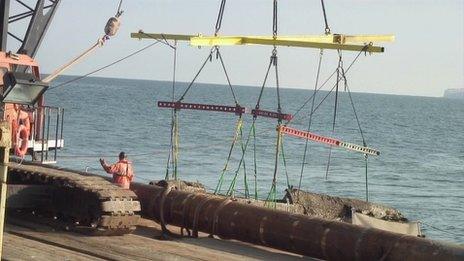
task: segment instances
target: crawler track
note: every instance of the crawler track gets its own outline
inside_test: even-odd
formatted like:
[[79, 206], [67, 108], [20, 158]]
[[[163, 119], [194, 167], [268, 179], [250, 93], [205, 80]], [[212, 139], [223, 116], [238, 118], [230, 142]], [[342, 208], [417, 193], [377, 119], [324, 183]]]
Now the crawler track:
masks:
[[52, 191], [51, 195], [41, 202], [47, 202], [38, 206], [33, 210], [50, 218], [59, 219], [60, 223], [65, 223], [68, 228], [88, 234], [97, 235], [120, 235], [130, 233], [134, 230], [140, 218], [138, 214], [140, 210], [140, 203], [137, 199], [137, 196], [132, 191], [120, 188], [102, 177], [87, 173], [79, 172], [67, 169], [30, 163], [22, 163], [12, 162], [9, 166], [9, 179], [11, 184], [23, 184], [46, 185], [52, 187]]

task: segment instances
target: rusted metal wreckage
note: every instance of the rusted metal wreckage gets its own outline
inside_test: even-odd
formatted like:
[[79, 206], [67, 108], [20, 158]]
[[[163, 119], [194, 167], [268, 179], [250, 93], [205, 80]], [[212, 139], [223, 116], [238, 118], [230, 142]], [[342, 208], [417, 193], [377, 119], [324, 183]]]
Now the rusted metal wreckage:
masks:
[[[66, 213], [76, 212], [83, 213], [82, 217], [87, 218], [90, 210], [94, 215], [94, 223], [84, 220], [74, 228], [83, 231], [92, 231], [96, 234], [118, 234], [130, 232], [137, 223], [139, 217], [137, 209], [141, 206], [141, 214], [160, 223], [164, 228], [168, 223], [182, 228], [192, 236], [197, 236], [199, 231], [227, 239], [232, 239], [270, 247], [317, 258], [332, 260], [462, 260], [464, 256], [464, 247], [442, 243], [423, 238], [393, 233], [381, 230], [348, 224], [343, 222], [313, 217], [249, 204], [226, 197], [203, 193], [182, 191], [171, 185], [162, 186], [137, 183], [132, 184], [131, 191], [127, 191], [121, 196], [118, 190], [103, 178], [92, 174], [37, 164], [24, 164], [11, 163], [9, 167], [16, 178], [20, 176], [34, 184], [47, 184], [51, 182], [62, 184], [61, 203], [55, 201], [52, 207], [62, 206], [61, 218], [66, 218]], [[87, 189], [98, 190], [102, 197], [84, 197]], [[71, 199], [74, 203], [67, 206], [78, 206], [77, 201], [81, 202], [80, 209], [66, 209], [63, 205]], [[126, 213], [118, 213], [110, 211], [113, 205], [117, 210], [126, 209]], [[56, 190], [56, 186], [42, 186], [46, 188]], [[132, 197], [125, 197], [132, 192]], [[97, 183], [99, 188], [94, 188]], [[94, 229], [95, 224], [98, 229]]]
[[142, 207], [142, 214], [164, 224], [172, 224], [190, 230], [194, 237], [200, 231], [226, 239], [233, 239], [266, 246], [313, 257], [330, 260], [462, 260], [464, 256], [464, 247], [448, 245], [423, 238], [393, 233], [372, 228], [368, 228], [330, 220], [311, 217], [268, 208], [245, 204], [226, 197], [209, 194], [180, 191], [171, 186], [164, 187], [134, 183], [132, 189], [137, 195]]

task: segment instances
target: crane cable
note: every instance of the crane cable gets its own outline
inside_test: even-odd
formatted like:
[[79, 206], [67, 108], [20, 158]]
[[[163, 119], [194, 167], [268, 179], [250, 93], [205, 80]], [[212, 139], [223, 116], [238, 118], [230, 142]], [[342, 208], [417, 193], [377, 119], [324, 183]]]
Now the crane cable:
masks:
[[[168, 156], [166, 167], [165, 180], [169, 180], [169, 171], [171, 167], [173, 171], [172, 175], [174, 179], [177, 177], [177, 167], [178, 151], [178, 147], [175, 145], [178, 144], [178, 133], [176, 132], [177, 128], [177, 111], [172, 109], [171, 116], [171, 127], [170, 146], [170, 150]], [[174, 42], [173, 57], [173, 71], [172, 84], [171, 101], [174, 102], [175, 96], [176, 75], [177, 67], [177, 41]]]
[[[281, 130], [282, 119], [278, 118], [277, 135], [275, 154], [274, 172], [270, 191], [265, 202], [265, 206], [267, 206], [268, 202], [272, 202], [273, 207], [276, 208], [276, 189], [277, 177], [279, 162], [279, 154], [284, 158], [285, 154], [280, 150], [284, 148], [283, 147], [282, 138], [283, 138]], [[278, 62], [277, 49], [275, 45], [271, 57], [271, 62], [275, 69], [276, 78], [276, 82], [278, 113], [281, 114], [282, 110], [281, 106], [280, 87], [278, 71]], [[273, 36], [275, 40], [277, 38], [278, 30], [278, 4], [277, 0], [273, 0]], [[287, 176], [287, 186], [290, 187], [288, 173], [286, 170], [286, 162], [283, 158], [285, 172]]]
[[104, 28], [104, 35], [98, 39], [96, 43], [79, 55], [60, 67], [55, 70], [49, 75], [42, 79], [42, 81], [48, 83], [52, 81], [61, 74], [72, 66], [76, 64], [105, 44], [107, 40], [116, 35], [119, 29], [121, 23], [119, 18], [122, 14], [121, 8], [122, 0], [119, 3], [118, 9], [115, 16], [109, 18]]
[[[207, 61], [212, 61], [213, 54], [217, 55], [216, 56], [216, 59], [219, 59], [222, 66], [222, 68], [226, 77], [227, 82], [231, 91], [235, 104], [237, 105], [239, 104], [234, 91], [223, 59], [218, 46], [213, 46], [210, 50], [209, 54], [202, 65], [197, 73], [184, 92], [178, 101], [179, 102], [181, 102], [185, 97], [206, 65]], [[223, 15], [225, 8], [226, 0], [222, 0], [215, 27], [215, 35], [217, 35], [218, 34], [222, 24]]]
[[124, 11], [122, 10], [121, 9], [123, 0], [120, 0], [118, 6], [116, 14], [116, 18], [117, 17], [121, 16]]
[[[346, 72], [344, 68], [342, 54], [339, 50], [339, 61], [337, 69], [337, 79], [335, 99], [335, 104], [333, 124], [332, 133], [335, 129], [335, 124], [337, 109], [337, 105], [338, 99], [337, 100], [338, 85], [339, 81], [343, 79], [344, 85], [344, 91], [348, 91], [348, 95], [350, 100], [350, 102], [358, 127], [362, 140], [363, 146], [367, 146], [364, 135], [354, 103], [349, 86], [347, 80], [346, 76]], [[365, 189], [366, 203], [369, 199], [368, 194], [369, 189], [368, 188], [368, 155], [364, 153], [365, 165]], [[330, 165], [332, 146], [330, 146], [329, 151], [328, 164], [327, 162], [326, 174], [325, 178], [327, 179], [328, 174]]]
[[[216, 54], [216, 59], [219, 59], [226, 78], [229, 87], [236, 106], [239, 106], [239, 104], [234, 90], [232, 85], [226, 68], [225, 63], [222, 57], [222, 55], [219, 49], [219, 46], [215, 46]], [[226, 0], [222, 0], [221, 3], [216, 22], [214, 35], [217, 36], [220, 30], [222, 25], [223, 15], [225, 10]]]
[[[238, 107], [240, 107], [238, 100], [233, 87], [222, 55], [218, 46], [213, 46], [210, 50], [210, 52], [192, 80], [177, 101], [180, 102], [184, 99], [203, 70], [205, 68], [208, 61], [212, 61], [213, 55], [215, 55], [216, 59], [220, 61], [221, 67], [224, 73], [235, 104]], [[229, 153], [229, 154], [219, 180], [218, 185], [216, 188], [215, 193], [218, 193], [222, 184], [224, 174], [227, 169], [228, 164], [230, 160], [232, 151], [237, 141], [237, 137], [240, 137], [242, 150], [243, 152], [244, 148], [241, 132], [242, 134], [241, 127], [243, 125], [242, 114], [240, 114], [238, 119], [237, 126]], [[215, 36], [219, 33], [222, 23], [224, 11], [225, 10], [226, 0], [222, 0], [216, 22], [215, 31]], [[245, 180], [245, 184], [247, 187], [246, 180], [246, 168], [244, 164]], [[175, 136], [178, 136], [178, 127], [174, 128], [177, 133]], [[177, 115], [176, 111], [175, 113], [176, 117]], [[240, 135], [236, 134], [239, 133]]]
[[327, 35], [331, 34], [331, 30], [328, 24], [328, 21], [325, 7], [324, 0], [321, 0], [321, 2], [323, 13], [325, 25], [325, 34]]
[[162, 41], [158, 40], [157, 41], [137, 50], [132, 52], [127, 55], [112, 62], [104, 66], [98, 68], [92, 71], [80, 76], [76, 77], [64, 82], [51, 87], [47, 90], [52, 90], [57, 88], [66, 86], [72, 83], [80, 80], [87, 77], [104, 70], [112, 66], [128, 59], [142, 52], [159, 43], [163, 43], [164, 44]]
[[274, 0], [273, 3], [273, 37], [274, 39], [277, 38], [278, 30], [278, 5], [277, 0]]
[[[276, 79], [277, 100], [278, 102], [278, 113], [281, 114], [282, 112], [281, 100], [280, 91], [280, 86], [278, 68], [278, 62], [277, 51], [275, 48], [273, 52], [274, 58], [274, 63]], [[284, 146], [282, 136], [279, 132], [279, 135], [281, 135], [280, 149], [281, 151], [280, 152], [282, 159], [283, 164], [286, 177], [287, 184], [287, 188], [291, 188], [288, 172], [284, 150]], [[282, 123], [282, 119], [280, 118], [279, 118], [278, 123], [279, 127]]]
[[[344, 68], [343, 69], [343, 65], [341, 68], [342, 76], [344, 80], [345, 88], [348, 92], [349, 97], [350, 101], [356, 120], [361, 137], [362, 138], [363, 146], [367, 146], [367, 144], [364, 135], [355, 106], [353, 100], [350, 89], [348, 85]], [[366, 202], [370, 201], [369, 200], [368, 175], [368, 154], [364, 154], [365, 164], [365, 190]]]
[[[240, 145], [242, 153], [244, 153], [245, 149], [243, 141], [243, 120], [241, 112], [237, 121], [235, 130], [234, 135], [224, 167], [221, 172], [219, 180], [215, 190], [214, 194], [220, 193], [224, 180], [224, 176], [228, 169], [228, 166], [236, 143], [240, 140]], [[226, 68], [225, 64], [218, 46], [214, 46], [216, 47], [216, 55], [220, 61], [228, 83], [229, 87], [235, 103], [238, 108], [240, 106], [237, 99], [229, 77]], [[215, 31], [214, 35], [217, 36], [220, 30], [222, 25], [223, 15], [225, 10], [226, 0], [222, 0], [220, 6], [216, 22]], [[245, 197], [248, 198], [249, 196], [249, 190], [247, 181], [246, 166], [245, 161], [243, 161], [244, 181], [245, 193]], [[234, 188], [238, 172], [237, 171], [232, 182]]]
[[216, 23], [215, 30], [215, 34], [213, 35], [217, 36], [221, 28], [222, 24], [223, 16], [225, 8], [226, 2], [226, 0], [222, 0], [220, 6], [220, 7], [217, 18]]
[[[338, 50], [339, 59], [338, 64], [338, 66], [336, 72], [337, 77], [336, 75], [337, 82], [336, 80], [335, 98], [334, 111], [332, 125], [332, 130], [331, 132], [333, 136], [335, 133], [335, 129], [337, 113], [338, 105], [339, 84], [341, 77], [341, 69], [343, 66], [342, 54], [340, 50]], [[333, 146], [331, 144], [329, 147], [328, 161], [326, 167], [325, 180], [327, 180], [330, 167], [331, 160], [332, 154], [332, 150]], [[345, 84], [345, 88], [346, 90], [346, 86]], [[346, 85], [346, 80], [345, 83]]]
[[[323, 55], [323, 49], [321, 49], [320, 52], [318, 65], [314, 91], [311, 98], [312, 98], [310, 114], [309, 118], [307, 131], [309, 132], [311, 128], [312, 121], [312, 117], [314, 112], [314, 106], [316, 94], [318, 90], [317, 86], [319, 81], [321, 66]], [[298, 189], [298, 198], [299, 196], [299, 192], [301, 188], [302, 179], [306, 162], [306, 157], [308, 146], [308, 144], [309, 140], [305, 140], [305, 145], [302, 163], [300, 174]], [[325, 34], [330, 34], [330, 28], [328, 24], [326, 12], [324, 2], [324, 0], [321, 0], [321, 4], [322, 6], [325, 24]], [[330, 79], [338, 69], [328, 78]], [[326, 84], [327, 80], [321, 87]], [[338, 76], [337, 78], [337, 86], [338, 84]]]
[[[319, 79], [320, 75], [322, 62], [323, 58], [323, 50], [321, 49], [320, 51], [316, 77], [313, 94], [312, 97], [310, 113], [307, 130], [308, 132], [311, 130], [312, 120], [314, 109], [316, 94], [318, 90]], [[307, 139], [306, 138], [301, 168], [298, 186], [298, 198], [299, 196], [299, 192], [301, 188], [303, 174], [306, 163], [306, 158], [308, 147], [309, 140]]]
[[[313, 97], [317, 92], [316, 92], [306, 99], [304, 103], [292, 114], [293, 118], [287, 121], [286, 121], [285, 125], [288, 125], [297, 118], [296, 116], [301, 112], [312, 99]], [[365, 53], [369, 45], [367, 43], [358, 53], [344, 72], [345, 76], [349, 72], [352, 67], [358, 60], [362, 53]], [[317, 91], [320, 91], [329, 81], [332, 77], [336, 74], [337, 70], [333, 70], [335, 71], [318, 87]], [[321, 104], [320, 102], [316, 107], [313, 113], [315, 113], [315, 112]], [[335, 89], [335, 83], [331, 89], [331, 90]], [[336, 80], [340, 82], [340, 79]], [[326, 94], [325, 98], [328, 96]], [[326, 99], [321, 100], [323, 101]], [[311, 116], [311, 113], [310, 115], [307, 116]]]

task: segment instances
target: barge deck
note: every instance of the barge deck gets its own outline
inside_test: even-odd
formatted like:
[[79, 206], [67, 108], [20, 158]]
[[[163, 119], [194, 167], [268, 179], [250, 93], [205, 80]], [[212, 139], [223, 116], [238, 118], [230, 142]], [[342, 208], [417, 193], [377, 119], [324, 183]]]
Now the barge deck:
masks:
[[[160, 240], [161, 228], [158, 224], [150, 220], [142, 219], [139, 225], [134, 233], [121, 236], [100, 237], [86, 236], [72, 232], [57, 230], [49, 226], [25, 220], [10, 217], [5, 226], [3, 260], [44, 260], [48, 261], [57, 260], [220, 260], [317, 260], [307, 257], [273, 249], [232, 240], [224, 240], [210, 237], [206, 234], [200, 233], [198, 238], [177, 238], [170, 240]], [[170, 225], [170, 231], [178, 231], [181, 229]]]

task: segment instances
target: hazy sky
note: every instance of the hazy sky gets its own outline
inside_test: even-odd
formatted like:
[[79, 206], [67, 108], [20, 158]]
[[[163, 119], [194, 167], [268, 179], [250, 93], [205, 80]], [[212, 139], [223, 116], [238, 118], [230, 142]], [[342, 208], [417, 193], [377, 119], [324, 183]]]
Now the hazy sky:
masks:
[[[386, 53], [362, 56], [348, 76], [353, 91], [431, 96], [441, 96], [446, 88], [464, 88], [464, 38], [464, 0], [325, 0], [329, 23], [334, 33], [357, 34], [396, 34], [396, 42], [384, 44]], [[136, 31], [192, 34], [201, 33], [210, 35], [213, 31], [220, 0], [124, 0], [123, 5], [124, 13], [120, 33], [90, 58], [66, 73], [76, 75], [83, 74], [113, 61], [150, 43], [150, 40], [139, 41], [129, 37], [130, 32]], [[43, 73], [48, 73], [93, 44], [100, 35], [108, 18], [114, 15], [118, 0], [63, 0], [37, 57], [41, 64]], [[221, 34], [270, 35], [272, 26], [272, 0], [228, 0]], [[221, 48], [233, 85], [261, 85], [272, 47], [266, 46], [238, 46]], [[167, 80], [171, 79], [172, 50], [160, 45], [96, 75], [110, 77]], [[279, 0], [279, 34], [285, 35], [302, 34], [320, 34], [324, 32], [323, 18], [319, 0]], [[318, 50], [279, 47], [281, 86], [294, 88], [313, 88]], [[206, 56], [209, 48], [198, 49], [183, 43], [179, 49], [178, 81], [190, 81]], [[218, 63], [209, 63], [198, 82], [226, 83]], [[336, 63], [335, 51], [327, 49], [322, 74], [327, 75], [334, 70]], [[345, 53], [347, 64], [356, 53]]]

